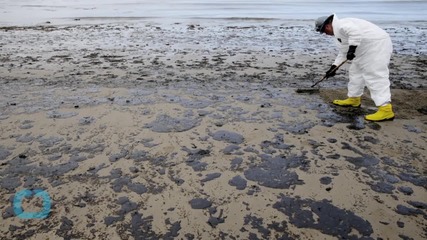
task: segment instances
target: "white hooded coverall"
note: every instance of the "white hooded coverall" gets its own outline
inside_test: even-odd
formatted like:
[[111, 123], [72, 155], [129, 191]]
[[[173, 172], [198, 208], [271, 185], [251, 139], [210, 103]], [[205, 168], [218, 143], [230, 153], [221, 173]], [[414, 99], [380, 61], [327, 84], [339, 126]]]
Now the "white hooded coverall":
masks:
[[371, 97], [375, 103], [376, 106], [380, 106], [391, 101], [390, 85], [389, 76], [389, 71], [388, 67], [393, 49], [391, 40], [388, 33], [374, 24], [362, 19], [349, 18], [338, 19], [335, 14], [332, 23], [335, 38], [338, 40], [340, 47], [339, 53], [333, 64], [337, 66], [346, 59], [347, 52], [350, 45], [357, 46], [355, 56], [349, 69], [348, 97], [358, 97], [362, 96], [365, 86], [369, 89]]

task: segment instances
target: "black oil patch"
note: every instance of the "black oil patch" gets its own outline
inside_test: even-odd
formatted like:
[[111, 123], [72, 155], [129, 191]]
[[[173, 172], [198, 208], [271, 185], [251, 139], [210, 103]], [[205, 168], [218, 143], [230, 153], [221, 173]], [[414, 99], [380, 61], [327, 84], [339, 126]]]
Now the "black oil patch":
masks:
[[403, 173], [399, 173], [398, 177], [403, 181], [406, 181], [411, 183], [417, 186], [424, 187], [426, 190], [427, 188], [427, 176], [418, 175], [418, 174]]
[[35, 139], [35, 137], [31, 136], [31, 133], [27, 133], [27, 134], [19, 136], [16, 140], [18, 142], [25, 143], [29, 143], [34, 141]]
[[388, 183], [394, 184], [400, 182], [399, 178], [381, 169], [376, 168], [372, 167], [369, 167], [365, 169], [361, 172], [367, 173], [373, 180]]
[[291, 237], [288, 232], [288, 224], [286, 221], [282, 221], [281, 223], [274, 221], [270, 224], [267, 224], [268, 228], [280, 233], [284, 235], [280, 236], [275, 235], [277, 239], [290, 240], [294, 240], [294, 238], [291, 238]]
[[179, 186], [181, 186], [185, 181], [184, 179], [180, 178], [180, 174], [175, 173], [175, 171], [171, 170], [172, 171], [168, 171], [168, 175], [169, 179]]
[[340, 158], [342, 156], [340, 154], [334, 153], [336, 154], [327, 155], [326, 158], [331, 159], [332, 159], [336, 160]]
[[200, 198], [196, 198], [189, 201], [190, 204], [193, 209], [205, 209], [211, 207], [212, 205], [211, 201], [210, 201], [206, 199]]
[[380, 161], [379, 159], [373, 156], [365, 155], [361, 157], [345, 157], [345, 159], [346, 161], [351, 163], [357, 167], [359, 168], [362, 167], [367, 167], [377, 165]]
[[121, 209], [116, 213], [119, 215], [115, 216], [108, 216], [104, 218], [104, 222], [106, 226], [109, 226], [117, 222], [122, 221], [125, 219], [125, 215], [129, 213], [138, 209], [138, 204], [130, 201], [127, 197], [121, 197], [117, 200], [117, 204], [121, 205]]
[[316, 115], [317, 118], [321, 119], [322, 123], [323, 126], [330, 127], [334, 126], [337, 123], [346, 122], [344, 123], [348, 123], [351, 121], [341, 116], [329, 110], [331, 109], [326, 109]]
[[86, 207], [87, 204], [92, 205], [96, 204], [97, 202], [97, 196], [93, 194], [88, 191], [87, 190], [84, 194], [80, 194], [76, 197], [73, 198], [73, 202], [72, 200], [74, 206], [82, 207]]
[[261, 190], [259, 186], [257, 185], [251, 185], [247, 192], [247, 195], [253, 195], [258, 193], [262, 191]]
[[404, 126], [403, 128], [410, 132], [416, 133], [420, 133], [422, 132], [421, 129], [418, 128], [411, 125], [404, 125]]
[[201, 160], [205, 157], [210, 156], [210, 150], [198, 149], [192, 150], [185, 147], [181, 149], [187, 152], [188, 154], [188, 158], [186, 161], [186, 163], [187, 165], [192, 167], [194, 171], [201, 171], [205, 170], [208, 164], [204, 162], [201, 162]]
[[394, 167], [399, 167], [399, 165], [400, 164], [396, 163], [396, 161], [388, 157], [382, 157], [381, 159], [384, 164]]
[[371, 136], [364, 136], [363, 140], [366, 142], [368, 142], [374, 144], [378, 144], [380, 141], [377, 139]]
[[107, 227], [117, 222], [122, 221], [124, 220], [124, 216], [108, 216], [104, 218], [104, 223]]
[[229, 185], [234, 186], [235, 186], [237, 190], [244, 190], [246, 188], [247, 184], [247, 183], [246, 179], [243, 178], [239, 175], [238, 175], [234, 177], [230, 180], [228, 181]]
[[341, 209], [333, 205], [326, 200], [320, 201], [316, 201], [309, 199], [305, 199], [293, 198], [282, 195], [281, 196], [280, 200], [273, 205], [274, 208], [288, 216], [291, 224], [292, 224], [299, 228], [307, 228], [316, 229], [325, 234], [337, 237], [341, 239], [358, 239], [359, 237], [355, 235], [349, 235], [353, 230], [357, 230], [360, 235], [367, 237], [373, 233], [373, 229], [370, 223], [352, 212], [348, 210]]
[[[222, 151], [225, 155], [229, 155], [234, 154], [232, 153], [240, 149], [241, 148], [237, 145], [231, 144], [233, 145], [230, 145], [223, 149]], [[244, 154], [243, 153], [239, 153], [239, 154], [240, 155]], [[238, 153], [234, 153], [237, 155]]]
[[289, 169], [298, 167], [305, 168], [307, 167], [309, 163], [304, 155], [300, 156], [291, 156], [287, 157], [283, 156], [272, 157], [268, 155], [261, 155], [261, 157], [264, 161], [259, 165], [250, 167], [249, 169], [244, 172], [246, 179], [257, 182], [261, 185], [266, 187], [283, 189], [287, 189], [294, 185], [298, 185], [303, 184], [303, 180], [299, 180], [297, 173], [289, 171]]
[[365, 128], [365, 122], [363, 118], [363, 117], [358, 116], [360, 117], [357, 117], [353, 118], [353, 120], [350, 125], [347, 126], [348, 129], [355, 130], [361, 130]]
[[124, 186], [127, 186], [128, 189], [140, 195], [147, 192], [147, 188], [142, 184], [138, 183], [133, 183], [130, 177], [122, 177], [121, 178], [115, 179], [112, 183], [112, 189], [116, 192], [121, 192]]
[[384, 193], [392, 194], [395, 187], [393, 185], [383, 182], [378, 182], [374, 184], [369, 184], [371, 185], [371, 189], [375, 191], [375, 192]]
[[230, 169], [233, 170], [237, 170], [239, 168], [243, 161], [243, 158], [237, 157], [233, 159], [232, 158], [230, 165], [231, 163], [231, 165]]
[[104, 163], [103, 163], [99, 165], [98, 165], [95, 167], [90, 167], [87, 171], [89, 174], [96, 175], [99, 170], [109, 167]]
[[31, 124], [35, 122], [34, 121], [28, 120], [24, 120], [19, 127], [21, 129], [29, 129], [33, 127], [33, 124]]
[[23, 187], [26, 188], [31, 188], [37, 183], [41, 183], [42, 181], [41, 179], [33, 176], [24, 176], [23, 180], [24, 182], [24, 183]]
[[54, 153], [52, 154], [48, 157], [49, 162], [50, 161], [54, 161], [59, 160], [62, 156], [62, 154], [60, 153]]
[[210, 211], [210, 216], [208, 220], [208, 224], [212, 227], [215, 228], [216, 226], [225, 222], [225, 218], [227, 217], [223, 217], [223, 209], [221, 209], [219, 214], [216, 218], [214, 215], [216, 212], [216, 207], [214, 211]]
[[385, 180], [389, 183], [394, 184], [399, 182], [400, 181], [399, 178], [391, 174], [386, 174], [384, 177]]
[[148, 160], [148, 152], [141, 150], [135, 150], [131, 152], [130, 157], [132, 159], [136, 162], [140, 162], [146, 160]]
[[207, 174], [204, 179], [201, 180], [202, 183], [214, 180], [215, 179], [220, 177], [221, 175], [221, 173], [210, 173], [212, 174]]
[[404, 194], [407, 195], [412, 195], [414, 191], [413, 190], [411, 187], [405, 186], [402, 186], [398, 187], [398, 190]]
[[278, 125], [278, 129], [281, 129], [294, 134], [304, 134], [308, 133], [308, 131], [316, 125], [314, 122], [307, 120], [303, 122], [299, 121], [300, 122], [293, 122], [279, 123]]
[[73, 149], [74, 150], [69, 152], [73, 154], [78, 154], [83, 152], [85, 153], [92, 154], [101, 153], [104, 151], [105, 147], [103, 144], [99, 144], [100, 143], [96, 144], [89, 144], [82, 147]]
[[33, 173], [37, 175], [41, 175], [47, 177], [61, 176], [69, 172], [78, 168], [78, 163], [70, 160], [69, 162], [63, 164], [52, 166], [43, 166], [35, 170]]
[[260, 146], [263, 152], [267, 154], [271, 154], [276, 152], [277, 151], [271, 149], [284, 150], [289, 150], [296, 146], [292, 145], [289, 145], [284, 143], [284, 134], [276, 134], [274, 140], [272, 141], [268, 141], [266, 140], [261, 143]]
[[424, 212], [419, 209], [411, 208], [404, 206], [400, 204], [398, 204], [395, 211], [399, 214], [409, 216], [415, 216], [420, 214], [421, 215], [425, 215], [426, 218], [427, 216], [427, 215], [423, 213]]
[[324, 108], [320, 109], [320, 113], [316, 116], [322, 120], [322, 125], [329, 127], [331, 127], [337, 123], [348, 123], [351, 125], [347, 125], [347, 128], [353, 130], [362, 130], [367, 126], [374, 130], [378, 130], [382, 127], [379, 124], [372, 122], [365, 123], [363, 115], [367, 114], [366, 110], [362, 108], [342, 107], [333, 105], [331, 113], [331, 108]]
[[151, 148], [159, 145], [160, 144], [152, 143], [154, 140], [154, 139], [149, 138], [151, 139], [142, 139], [141, 142], [144, 146], [144, 147]]
[[61, 222], [60, 228], [56, 231], [56, 235], [61, 237], [65, 239], [77, 239], [82, 237], [81, 234], [75, 233], [73, 230], [74, 225], [73, 221], [63, 216], [61, 219], [62, 224]]
[[121, 169], [113, 169], [110, 173], [110, 179], [114, 181], [111, 182], [112, 188], [115, 192], [120, 192], [122, 191], [124, 186], [125, 186], [130, 190], [140, 195], [146, 193], [148, 190], [143, 184], [139, 183], [133, 183], [131, 178], [127, 176], [122, 176], [122, 172]]
[[6, 149], [2, 146], [0, 146], [0, 160], [4, 160], [9, 156], [12, 154], [9, 150]]
[[165, 222], [166, 225], [170, 225], [169, 231], [161, 238], [166, 239], [174, 239], [179, 236], [179, 232], [181, 229], [181, 222], [179, 221], [172, 223], [171, 223], [169, 219], [166, 219]]
[[370, 129], [378, 131], [381, 129], [381, 125], [375, 122], [369, 122], [366, 124]]
[[126, 215], [126, 214], [138, 209], [138, 204], [133, 202], [128, 199], [128, 197], [120, 197], [117, 201], [117, 203], [121, 205], [121, 209], [118, 212], [119, 215]]
[[332, 182], [332, 178], [327, 176], [320, 178], [320, 183], [324, 185], [327, 185], [331, 183]]
[[137, 212], [135, 212], [131, 214], [131, 219], [129, 224], [125, 224], [124, 227], [131, 236], [136, 240], [156, 239], [160, 239], [162, 235], [155, 233], [152, 229], [152, 225], [153, 217], [149, 216], [143, 219], [143, 215]]
[[150, 123], [145, 125], [146, 128], [150, 128], [152, 131], [161, 133], [178, 132], [182, 132], [187, 131], [200, 125], [200, 120], [196, 119], [189, 118], [183, 117], [185, 118], [174, 118], [168, 115], [162, 114], [164, 115], [161, 115], [157, 116], [156, 120]]
[[53, 186], [57, 186], [63, 183], [57, 179], [58, 176], [62, 176], [71, 171], [78, 168], [79, 164], [72, 160], [62, 164], [54, 165], [35, 164], [30, 161], [29, 157], [23, 154], [18, 155], [20, 156], [14, 158], [8, 162], [8, 168], [1, 172], [0, 173], [3, 177], [0, 181], [0, 186], [5, 189], [11, 191], [22, 185], [21, 176], [27, 176], [30, 171], [33, 177], [43, 177], [47, 178], [49, 182]]
[[15, 213], [13, 206], [10, 206], [8, 207], [4, 210], [3, 210], [2, 214], [2, 218], [5, 219], [12, 217], [15, 217], [16, 216]]
[[251, 153], [254, 153], [259, 154], [259, 151], [257, 150], [252, 147], [248, 146], [249, 147], [246, 147], [243, 151]]
[[408, 201], [408, 205], [409, 204], [418, 209], [420, 209], [427, 210], [427, 203], [425, 203], [417, 201]]
[[110, 155], [109, 160], [111, 162], [115, 162], [121, 159], [122, 158], [126, 157], [128, 155], [128, 151], [126, 149], [122, 149], [119, 153], [117, 153]]
[[84, 117], [79, 120], [79, 125], [85, 126], [83, 125], [89, 125], [95, 122], [95, 118], [91, 116], [86, 116], [88, 117]]
[[78, 113], [76, 112], [59, 112], [55, 110], [53, 111], [51, 111], [47, 112], [47, 117], [49, 118], [60, 119], [64, 119], [73, 117], [78, 115]]
[[87, 160], [87, 157], [86, 156], [74, 155], [72, 156], [71, 156], [69, 161], [74, 162], [81, 162]]
[[65, 139], [61, 137], [49, 136], [51, 137], [43, 137], [38, 139], [38, 141], [40, 144], [42, 146], [46, 148], [52, 147], [57, 144], [63, 141]]
[[267, 228], [263, 226], [263, 218], [258, 217], [250, 215], [246, 215], [244, 218], [244, 225], [246, 225], [250, 224], [251, 228], [254, 229], [255, 229], [262, 235], [263, 239], [268, 239], [270, 235], [271, 231]]
[[[26, 231], [22, 233], [17, 234], [13, 233], [13, 239], [28, 239], [32, 237], [36, 234], [36, 231], [32, 229], [27, 231]], [[13, 232], [19, 229], [24, 231], [23, 227], [18, 227], [16, 226], [10, 225], [13, 226], [11, 230], [10, 228], [10, 231]]]
[[405, 225], [404, 222], [398, 221], [396, 223], [399, 228], [404, 228]]
[[199, 99], [195, 100], [184, 100], [180, 101], [180, 104], [184, 107], [186, 108], [201, 109], [205, 108], [213, 104], [213, 102], [209, 100], [203, 99]]
[[210, 135], [212, 136], [214, 140], [227, 142], [228, 143], [236, 144], [240, 144], [244, 142], [244, 137], [240, 134], [237, 133], [224, 130], [220, 130]]
[[350, 162], [358, 168], [363, 167], [368, 167], [376, 165], [380, 162], [380, 160], [373, 156], [368, 155], [363, 153], [350, 145], [350, 144], [343, 142], [343, 145], [342, 149], [345, 149], [350, 150], [362, 156], [360, 157], [345, 157], [346, 161]]
[[22, 185], [22, 183], [19, 177], [5, 177], [0, 180], [0, 186], [4, 189], [11, 191], [15, 190], [17, 188]]

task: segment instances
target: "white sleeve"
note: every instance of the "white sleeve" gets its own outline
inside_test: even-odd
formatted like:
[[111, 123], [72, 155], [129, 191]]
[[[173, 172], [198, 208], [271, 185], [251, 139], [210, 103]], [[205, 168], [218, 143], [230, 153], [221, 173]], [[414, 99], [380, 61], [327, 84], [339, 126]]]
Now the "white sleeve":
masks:
[[333, 64], [334, 65], [338, 66], [340, 64], [347, 58], [346, 56], [348, 49], [349, 46], [345, 44], [341, 44], [337, 39], [337, 44], [339, 48], [339, 52]]
[[347, 21], [341, 25], [340, 32], [343, 35], [348, 37], [348, 41], [349, 45], [357, 46], [361, 43], [362, 37], [362, 31], [358, 25], [351, 21]]

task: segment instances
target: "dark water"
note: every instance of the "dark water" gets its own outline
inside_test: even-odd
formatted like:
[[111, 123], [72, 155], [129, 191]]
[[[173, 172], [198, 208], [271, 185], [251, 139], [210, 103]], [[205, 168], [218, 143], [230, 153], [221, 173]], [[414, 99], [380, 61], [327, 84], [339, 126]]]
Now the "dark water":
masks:
[[341, 17], [358, 17], [373, 21], [427, 21], [427, 1], [401, 1], [385, 0], [381, 1], [367, 0], [352, 1], [336, 0], [325, 1], [315, 0], [272, 0], [268, 1], [256, 0], [138, 0], [19, 0], [0, 0], [0, 25], [27, 25], [44, 23], [48, 21], [55, 23], [66, 23], [78, 18], [82, 20], [91, 20], [114, 21], [118, 19], [176, 19], [213, 18], [221, 19], [226, 18], [273, 19], [297, 20], [302, 19], [307, 20], [334, 13]]

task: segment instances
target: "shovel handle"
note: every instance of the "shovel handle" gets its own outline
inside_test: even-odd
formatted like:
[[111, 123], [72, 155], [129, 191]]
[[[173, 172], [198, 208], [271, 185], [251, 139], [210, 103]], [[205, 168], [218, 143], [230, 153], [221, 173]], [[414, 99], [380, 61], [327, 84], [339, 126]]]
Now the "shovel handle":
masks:
[[[347, 59], [333, 69], [332, 72], [336, 71], [337, 70], [344, 64], [348, 61]], [[311, 86], [312, 87], [316, 86], [317, 84], [325, 80], [326, 78], [327, 80], [327, 75], [325, 75], [322, 79], [316, 82], [316, 83]]]

